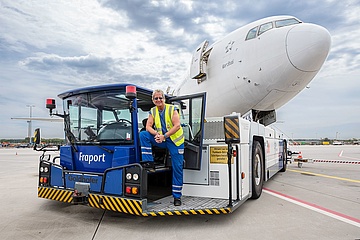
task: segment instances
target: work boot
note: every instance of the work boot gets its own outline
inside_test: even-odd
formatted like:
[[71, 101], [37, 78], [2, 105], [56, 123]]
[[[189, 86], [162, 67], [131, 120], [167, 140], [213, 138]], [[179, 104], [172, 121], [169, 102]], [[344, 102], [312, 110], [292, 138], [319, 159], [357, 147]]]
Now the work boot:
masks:
[[155, 172], [155, 168], [154, 163], [153, 161], [148, 161], [146, 162], [140, 162], [140, 163], [144, 169], [151, 172]]
[[179, 198], [174, 198], [174, 206], [181, 206], [181, 199]]

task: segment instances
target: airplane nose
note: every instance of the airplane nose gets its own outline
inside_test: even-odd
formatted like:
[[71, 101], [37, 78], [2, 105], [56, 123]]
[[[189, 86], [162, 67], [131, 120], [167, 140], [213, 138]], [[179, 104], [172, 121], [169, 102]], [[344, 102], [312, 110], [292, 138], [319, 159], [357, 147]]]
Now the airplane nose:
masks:
[[327, 57], [330, 49], [331, 42], [331, 38], [329, 32], [324, 28], [320, 26], [313, 24], [302, 23], [296, 26], [289, 30], [286, 40], [286, 46], [288, 58], [292, 65], [299, 70], [307, 72], [317, 71], [320, 69]]

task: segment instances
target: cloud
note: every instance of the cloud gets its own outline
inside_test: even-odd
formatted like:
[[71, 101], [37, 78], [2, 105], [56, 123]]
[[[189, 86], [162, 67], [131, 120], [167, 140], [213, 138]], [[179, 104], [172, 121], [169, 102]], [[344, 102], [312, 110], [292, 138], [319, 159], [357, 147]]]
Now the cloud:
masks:
[[35, 57], [29, 57], [19, 62], [20, 66], [32, 71], [42, 72], [46, 72], [50, 74], [54, 74], [65, 77], [72, 76], [77, 76], [81, 79], [82, 78], [87, 79], [91, 78], [92, 79], [100, 76], [107, 75], [114, 75], [112, 71], [111, 72], [111, 67], [114, 63], [113, 59], [106, 57], [101, 57], [93, 55], [89, 55], [76, 57], [62, 57], [58, 55], [53, 54], [37, 53]]
[[[279, 110], [278, 118], [286, 122], [282, 125], [294, 133], [297, 131], [307, 137], [314, 132], [309, 126], [324, 126], [325, 132], [338, 123], [345, 123], [349, 126], [356, 126], [353, 122], [360, 118], [358, 90], [360, 86], [359, 81], [360, 48], [359, 44], [360, 6], [357, 0], [335, 1], [331, 0], [313, 1], [278, 0], [270, 1], [224, 1], [158, 0], [145, 1], [137, 0], [79, 0], [49, 1], [45, 4], [40, 1], [20, 1], [2, 0], [0, 4], [0, 107], [7, 110], [2, 114], [1, 119], [5, 127], [12, 130], [0, 132], [0, 137], [23, 136], [27, 133], [26, 122], [15, 122], [9, 118], [28, 114], [27, 104], [35, 104], [34, 114], [44, 118], [48, 113], [43, 107], [44, 99], [54, 96], [69, 89], [92, 85], [129, 82], [149, 88], [160, 88], [165, 90], [170, 85], [173, 89], [183, 78], [187, 71], [193, 51], [204, 39], [212, 43], [241, 26], [264, 17], [275, 15], [293, 15], [305, 22], [312, 22], [326, 27], [332, 35], [332, 48], [328, 59], [319, 75], [311, 82], [310, 86]], [[47, 123], [38, 123], [50, 131]], [[298, 121], [303, 115], [308, 116], [306, 120]], [[350, 133], [341, 137], [354, 136]]]

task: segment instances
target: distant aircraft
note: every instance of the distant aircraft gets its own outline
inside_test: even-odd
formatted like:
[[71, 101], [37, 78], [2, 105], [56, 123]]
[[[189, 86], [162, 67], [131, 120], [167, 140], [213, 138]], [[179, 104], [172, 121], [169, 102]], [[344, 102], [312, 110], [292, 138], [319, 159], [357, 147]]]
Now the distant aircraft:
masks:
[[208, 47], [208, 41], [205, 41], [198, 46], [193, 54], [189, 75], [174, 91], [174, 95], [181, 95], [199, 92], [207, 92], [207, 117], [226, 115], [235, 112], [241, 113], [245, 117], [267, 125], [276, 121], [276, 115], [275, 110], [284, 105], [307, 86], [319, 71], [327, 57], [330, 49], [331, 39], [329, 32], [324, 28], [318, 25], [303, 22], [292, 16], [273, 16], [253, 22], [234, 31]]

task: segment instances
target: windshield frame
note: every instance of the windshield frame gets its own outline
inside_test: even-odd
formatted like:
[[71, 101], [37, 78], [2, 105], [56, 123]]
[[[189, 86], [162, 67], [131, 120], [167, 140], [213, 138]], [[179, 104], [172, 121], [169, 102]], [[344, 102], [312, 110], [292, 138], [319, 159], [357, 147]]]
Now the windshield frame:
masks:
[[[133, 100], [127, 98], [125, 93], [127, 84], [118, 84], [114, 85], [105, 85], [101, 86], [84, 88], [70, 91], [58, 95], [63, 101], [63, 105], [64, 113], [69, 116], [68, 130], [74, 135], [76, 144], [134, 144], [134, 135], [137, 134], [132, 125], [135, 120], [139, 122], [137, 114], [133, 115], [130, 111], [134, 111]], [[153, 105], [151, 98], [152, 91], [142, 88], [138, 88], [136, 101], [140, 112], [147, 112]]]

